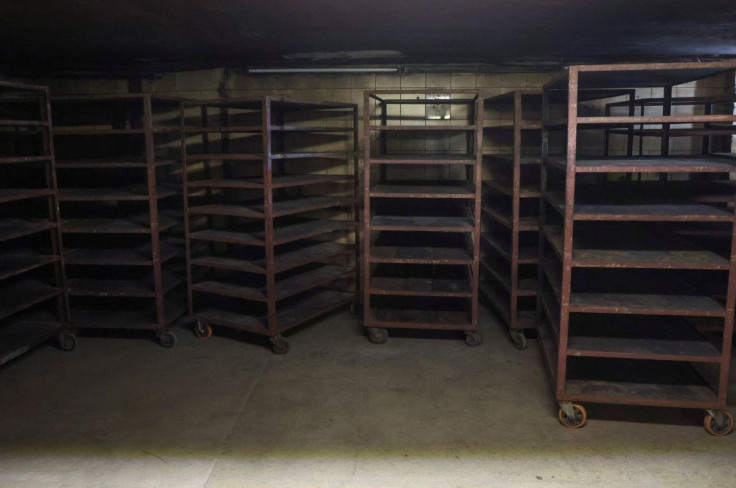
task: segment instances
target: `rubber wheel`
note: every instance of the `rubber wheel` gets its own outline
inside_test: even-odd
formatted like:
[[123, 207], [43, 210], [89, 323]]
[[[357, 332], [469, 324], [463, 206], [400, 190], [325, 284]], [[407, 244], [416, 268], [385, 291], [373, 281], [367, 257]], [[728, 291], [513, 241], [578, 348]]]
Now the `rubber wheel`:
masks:
[[509, 330], [509, 336], [514, 347], [519, 350], [523, 350], [527, 349], [528, 345], [527, 339], [525, 335], [522, 331], [513, 330]]
[[480, 333], [476, 332], [467, 332], [465, 339], [466, 344], [470, 347], [476, 347], [482, 345], [482, 337]]
[[206, 340], [210, 338], [213, 334], [213, 330], [211, 326], [200, 321], [197, 321], [194, 328], [195, 335], [202, 340]]
[[57, 339], [59, 347], [64, 351], [70, 352], [76, 349], [78, 342], [76, 336], [70, 332], [63, 332], [58, 335]]
[[386, 329], [376, 328], [368, 328], [368, 337], [369, 341], [375, 344], [385, 344], [388, 339], [388, 333]]
[[177, 339], [176, 335], [172, 331], [166, 330], [158, 335], [158, 340], [160, 345], [165, 348], [172, 348], [176, 345]]
[[274, 337], [270, 339], [271, 341], [271, 345], [272, 351], [276, 354], [280, 355], [284, 355], [288, 353], [290, 349], [289, 345], [290, 344], [280, 337]]
[[569, 428], [576, 429], [580, 428], [584, 426], [587, 420], [587, 412], [583, 406], [576, 404], [572, 404], [575, 414], [575, 419], [570, 419], [560, 407], [558, 415], [560, 421], [564, 426]]
[[726, 421], [723, 426], [719, 426], [715, 423], [715, 419], [710, 413], [705, 416], [704, 421], [704, 427], [708, 433], [714, 436], [725, 436], [731, 433], [734, 429], [734, 418], [731, 413], [727, 411], [722, 411]]

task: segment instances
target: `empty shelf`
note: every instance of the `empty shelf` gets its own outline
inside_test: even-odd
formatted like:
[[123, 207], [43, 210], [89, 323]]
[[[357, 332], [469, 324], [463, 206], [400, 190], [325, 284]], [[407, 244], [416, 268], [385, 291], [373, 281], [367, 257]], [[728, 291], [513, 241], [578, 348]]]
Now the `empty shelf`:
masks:
[[[117, 297], [155, 297], [156, 293], [154, 287], [152, 275], [146, 278], [138, 280], [96, 279], [68, 279], [67, 286], [69, 295], [74, 296]], [[166, 294], [180, 284], [181, 280], [177, 277], [169, 273], [164, 272], [162, 275], [162, 293]]]
[[[149, 234], [151, 230], [150, 222], [147, 216], [138, 216], [125, 219], [93, 218], [82, 218], [62, 220], [62, 232], [67, 233], [96, 233], [113, 234], [117, 233], [132, 234]], [[175, 220], [163, 217], [159, 221], [158, 230], [162, 232], [172, 227], [176, 224]]]
[[266, 302], [267, 298], [263, 289], [259, 288], [243, 286], [219, 281], [210, 280], [192, 284], [192, 290], [216, 295], [225, 296], [262, 302]]
[[177, 303], [164, 301], [164, 324], [158, 324], [155, 310], [143, 310], [139, 311], [127, 310], [71, 309], [71, 325], [76, 328], [123, 329], [161, 329], [171, 324], [185, 313], [185, 307]]
[[[514, 190], [510, 183], [497, 180], [489, 180], [483, 182], [484, 189], [488, 191], [509, 196], [514, 195]], [[540, 196], [540, 192], [537, 187], [529, 186], [521, 186], [518, 191], [518, 198], [537, 198]]]
[[371, 219], [370, 226], [372, 230], [380, 230], [438, 232], [473, 232], [474, 226], [471, 219], [462, 217], [431, 217], [383, 216], [375, 216]]
[[[484, 242], [497, 252], [501, 256], [508, 261], [512, 261], [511, 247], [510, 243], [504, 243], [497, 237], [488, 233], [481, 234], [482, 242]], [[535, 264], [538, 262], [537, 249], [534, 247], [520, 247], [518, 250], [518, 260], [519, 264]]]
[[725, 307], [717, 301], [705, 296], [675, 295], [634, 294], [607, 293], [571, 293], [569, 312], [601, 313], [608, 314], [630, 314], [717, 317], [724, 317], [726, 313]]
[[[645, 157], [623, 158], [589, 159], [578, 159], [575, 163], [575, 172], [580, 173], [683, 173], [696, 173], [731, 172], [736, 170], [736, 161], [732, 158], [720, 156], [692, 156], [688, 157], [678, 156], [671, 157]], [[565, 169], [568, 162], [562, 158], [550, 158], [547, 162], [552, 166]]]
[[501, 318], [513, 329], [525, 329], [534, 328], [536, 321], [536, 312], [532, 310], [517, 310], [517, 315], [516, 324], [512, 324], [511, 313], [511, 305], [508, 298], [501, 295], [492, 287], [486, 284], [480, 284], [480, 292], [488, 301]]
[[[124, 265], [133, 266], [133, 265], [142, 266], [153, 265], [150, 243], [133, 249], [91, 249], [87, 248], [73, 249], [67, 249], [65, 257], [65, 261], [67, 265], [108, 265], [115, 266]], [[174, 247], [161, 243], [159, 253], [160, 253], [159, 260], [165, 262], [178, 255], [179, 251]]]
[[579, 401], [586, 401], [603, 403], [654, 406], [680, 406], [684, 408], [715, 408], [718, 404], [718, 397], [706, 385], [686, 385], [655, 383], [646, 383], [582, 380], [566, 380], [565, 385], [565, 397]]
[[0, 242], [9, 240], [49, 230], [55, 229], [57, 226], [54, 222], [46, 221], [29, 221], [13, 218], [6, 218], [4, 219], [0, 219]]
[[54, 194], [53, 190], [47, 189], [0, 189], [0, 203], [43, 197], [47, 197]]
[[470, 279], [434, 279], [412, 278], [372, 277], [370, 280], [370, 293], [377, 295], [410, 296], [445, 297], [471, 297], [470, 283]]
[[326, 285], [338, 279], [350, 276], [354, 273], [353, 267], [342, 266], [326, 265], [319, 268], [290, 277], [276, 282], [276, 300], [281, 300], [290, 297], [317, 287]]
[[473, 330], [473, 326], [471, 321], [469, 312], [405, 309], [372, 308], [365, 325], [369, 327], [398, 328], [423, 328], [453, 330]]
[[476, 158], [474, 155], [460, 154], [414, 154], [400, 155], [402, 154], [393, 155], [392, 154], [381, 156], [373, 156], [368, 159], [369, 164], [384, 164], [389, 165], [393, 164], [404, 165], [472, 165], [476, 163]]
[[62, 290], [34, 280], [23, 280], [4, 287], [0, 291], [0, 295], [4, 298], [0, 304], [0, 319], [3, 319], [49, 299], [58, 296], [62, 294]]
[[[513, 221], [512, 216], [505, 213], [499, 209], [485, 204], [482, 208], [483, 212], [497, 222], [512, 230], [513, 228]], [[517, 227], [519, 231], [538, 231], [539, 229], [538, 217], [534, 216], [520, 216], [517, 223]]]
[[[295, 187], [329, 183], [350, 182], [356, 178], [352, 175], [333, 175], [305, 174], [303, 175], [296, 175], [274, 176], [272, 179], [272, 188], [280, 188]], [[190, 181], [187, 185], [191, 188], [230, 188], [253, 189], [263, 189], [264, 185], [263, 178], [242, 178], [240, 179], [214, 179], [194, 181]]]
[[[148, 188], [136, 186], [128, 188], [72, 188], [64, 189], [59, 191], [59, 200], [64, 201], [148, 201], [149, 197]], [[160, 188], [156, 191], [155, 198], [160, 199], [175, 196], [177, 192], [170, 189]]]
[[719, 362], [721, 358], [720, 352], [710, 343], [705, 340], [683, 340], [649, 339], [610, 337], [592, 337], [570, 336], [568, 340], [568, 348], [567, 355], [572, 356], [599, 357], [615, 358], [702, 362]]
[[403, 184], [394, 183], [388, 184], [379, 184], [370, 189], [369, 193], [371, 197], [391, 198], [444, 198], [475, 199], [475, 190], [472, 185], [462, 182], [434, 182], [428, 181], [423, 183], [414, 182]]
[[373, 246], [370, 251], [371, 255], [368, 260], [369, 262], [378, 263], [433, 264], [442, 264], [469, 265], [473, 263], [472, 248], [456, 248], [414, 247]]
[[30, 251], [15, 251], [5, 254], [0, 254], [0, 280], [21, 274], [45, 265], [58, 262], [60, 258], [57, 256], [40, 254]]
[[33, 315], [13, 319], [4, 323], [0, 331], [0, 365], [4, 364], [21, 355], [38, 345], [55, 336], [62, 329], [63, 325], [60, 321], [51, 315], [41, 314], [31, 314]]

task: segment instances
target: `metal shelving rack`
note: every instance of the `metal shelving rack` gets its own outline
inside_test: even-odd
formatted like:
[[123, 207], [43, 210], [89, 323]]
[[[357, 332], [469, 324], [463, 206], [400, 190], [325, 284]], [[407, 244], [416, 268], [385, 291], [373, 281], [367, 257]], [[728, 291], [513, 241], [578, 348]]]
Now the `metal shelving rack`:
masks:
[[186, 310], [176, 297], [177, 290], [183, 282], [183, 271], [177, 261], [182, 255], [180, 189], [180, 100], [141, 94], [115, 96], [54, 97], [51, 101], [55, 119], [53, 134], [56, 149], [62, 236], [64, 241], [67, 285], [71, 308], [71, 328], [76, 329], [111, 329], [154, 330], [162, 347], [173, 347], [177, 338], [169, 328]]
[[[702, 123], [702, 127], [693, 127], [671, 128], [669, 124], [664, 124], [657, 128], [652, 128], [641, 124], [624, 129], [606, 129], [605, 136], [605, 147], [604, 152], [608, 154], [611, 136], [623, 134], [637, 138], [638, 142], [636, 151], [639, 156], [644, 156], [644, 143], [646, 138], [660, 138], [659, 155], [664, 156], [670, 155], [670, 142], [672, 138], [701, 138], [701, 144], [700, 152], [704, 154], [730, 150], [730, 136], [736, 134], [736, 129], [733, 125], [723, 124]], [[605, 115], [610, 116], [623, 108], [627, 108], [630, 115], [646, 116], [648, 112], [656, 112], [655, 115], [671, 115], [674, 109], [689, 107], [695, 114], [696, 110], [704, 115], [709, 115], [732, 112], [736, 97], [732, 96], [673, 97], [672, 87], [664, 87], [664, 96], [640, 98], [632, 101], [623, 101], [607, 103], [605, 107]]]
[[481, 294], [506, 324], [513, 344], [519, 349], [527, 349], [527, 339], [523, 331], [534, 328], [536, 319], [538, 218], [540, 189], [540, 162], [542, 93], [537, 90], [517, 90], [484, 99], [484, 169], [481, 247]]
[[477, 328], [480, 221], [482, 122], [482, 106], [477, 91], [438, 89], [423, 90], [378, 90], [365, 92], [364, 133], [363, 298], [364, 325], [372, 343], [386, 343], [389, 328], [464, 331], [467, 345], [478, 346], [482, 340]]
[[[734, 172], [734, 155], [717, 155], [587, 158], [576, 153], [580, 129], [630, 128], [644, 123], [661, 125], [735, 123], [735, 115], [596, 115], [578, 104], [588, 89], [615, 88], [670, 87], [734, 70], [736, 62], [694, 63], [573, 66], [563, 76], [545, 85], [541, 208], [539, 326], [540, 345], [552, 376], [561, 422], [568, 427], [579, 428], [587, 422], [585, 408], [572, 402], [583, 402], [706, 409], [705, 429], [713, 435], [727, 435], [733, 428], [733, 419], [726, 406], [736, 292], [736, 239], [733, 210], [696, 202], [704, 188], [696, 176]], [[567, 156], [551, 157], [548, 141], [549, 132], [561, 126], [549, 117], [550, 100], [562, 92], [567, 96]], [[727, 250], [719, 253], [682, 238], [682, 234], [725, 231], [731, 240]], [[713, 292], [693, 285], [691, 277], [706, 274], [722, 286], [720, 299], [713, 298]], [[723, 331], [720, 341], [711, 344], [698, 330], [703, 321]], [[676, 175], [680, 181], [635, 181], [632, 175]]]
[[64, 287], [63, 258], [60, 239], [53, 143], [50, 137], [51, 114], [48, 102], [48, 88], [24, 84], [0, 82], [0, 172], [2, 183], [0, 190], [0, 324], [0, 364], [4, 364], [54, 336], [58, 336], [61, 347], [67, 351], [75, 348], [74, 338], [62, 330], [68, 320], [68, 309]]
[[281, 97], [267, 96], [255, 99], [227, 99], [186, 102], [181, 110], [186, 141], [184, 155], [186, 174], [184, 187], [189, 313], [196, 321], [195, 331], [201, 339], [212, 335], [212, 325], [241, 330], [269, 337], [274, 353], [286, 354], [290, 347], [281, 334], [310, 320], [342, 307], [356, 304], [358, 276], [357, 269], [357, 108], [356, 104], [292, 100]]

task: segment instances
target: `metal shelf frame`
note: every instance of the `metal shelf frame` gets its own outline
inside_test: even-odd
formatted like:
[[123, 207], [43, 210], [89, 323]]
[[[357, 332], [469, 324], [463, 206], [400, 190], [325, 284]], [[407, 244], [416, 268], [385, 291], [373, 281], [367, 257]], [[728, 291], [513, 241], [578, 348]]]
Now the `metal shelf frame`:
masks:
[[[489, 245], [482, 246], [481, 269], [481, 295], [505, 323], [512, 342], [518, 349], [526, 349], [528, 343], [524, 331], [535, 328], [536, 292], [536, 263], [520, 263], [521, 242], [538, 241], [539, 173], [539, 158], [529, 158], [524, 147], [531, 135], [541, 139], [542, 92], [537, 90], [517, 90], [484, 99], [484, 158], [485, 174], [490, 178], [484, 181], [483, 202], [483, 232], [487, 233], [500, 226], [507, 229], [503, 236], [496, 236], [494, 241], [503, 247], [503, 253], [497, 246]], [[510, 116], [510, 123], [498, 123], [496, 119]], [[520, 276], [524, 271], [528, 275], [525, 279]]]
[[[669, 124], [736, 122], [736, 116], [719, 114], [643, 116], [634, 114], [634, 99], [598, 107], [607, 113], [603, 116], [581, 115], [580, 98], [588, 90], [663, 87], [668, 95], [675, 85], [734, 72], [736, 61], [701, 63], [668, 63], [574, 66], [544, 87], [541, 223], [539, 268], [540, 298], [537, 311], [539, 345], [551, 375], [561, 423], [570, 428], [583, 427], [587, 417], [582, 402], [706, 409], [705, 430], [714, 435], [727, 435], [735, 424], [726, 406], [736, 295], [736, 220], [733, 209], [694, 203], [705, 184], [694, 174], [724, 174], [736, 170], [733, 155], [701, 155], [668, 157], [666, 152], [656, 157], [632, 157], [631, 139], [628, 145], [629, 157], [592, 159], [579, 156], [576, 146], [581, 129], [605, 129], [613, 124], [625, 124], [625, 132], [630, 135], [637, 124], [662, 123], [666, 134]], [[550, 106], [561, 90], [567, 90], [566, 158], [550, 157], [549, 132], [559, 128], [550, 122]], [[728, 234], [728, 247], [719, 254], [679, 235], [710, 230]], [[679, 174], [681, 181], [636, 182], [631, 177], [643, 173]], [[687, 277], [705, 273], [721, 288], [718, 294], [702, 288]], [[699, 333], [698, 321], [706, 320], [723, 333], [714, 343]], [[610, 106], [629, 106], [629, 116], [610, 116]], [[613, 184], [605, 178], [608, 173], [625, 174], [624, 181]]]
[[66, 249], [67, 291], [71, 298], [71, 325], [73, 329], [108, 329], [153, 330], [162, 346], [173, 347], [177, 339], [171, 328], [184, 311], [175, 296], [184, 282], [182, 274], [177, 271], [177, 257], [184, 257], [177, 239], [181, 240], [179, 176], [181, 145], [179, 117], [181, 100], [145, 94], [126, 95], [53, 97], [51, 103], [57, 120], [52, 131], [58, 154], [59, 193], [62, 221], [61, 230]]
[[204, 339], [212, 336], [213, 326], [237, 329], [267, 337], [275, 354], [286, 354], [290, 347], [281, 334], [310, 320], [349, 305], [356, 309], [359, 283], [358, 260], [358, 125], [357, 104], [295, 100], [282, 97], [266, 96], [261, 98], [188, 101], [182, 105], [182, 134], [186, 139], [182, 154], [185, 171], [183, 190], [184, 196], [189, 316], [195, 320], [195, 334]]
[[371, 341], [379, 344], [388, 341], [388, 329], [454, 330], [464, 332], [468, 346], [478, 346], [482, 341], [477, 325], [481, 197], [482, 102], [476, 90], [435, 89], [371, 90], [364, 92], [363, 137], [364, 161], [364, 192], [362, 226], [363, 324]]
[[64, 350], [74, 350], [75, 343], [65, 330], [69, 320], [68, 296], [65, 289], [64, 256], [61, 238], [54, 147], [50, 131], [52, 123], [48, 87], [0, 81], [0, 111], [3, 115], [0, 121], [0, 178], [3, 186], [0, 190], [0, 292], [2, 299], [0, 306], [0, 365], [7, 363], [31, 349], [56, 336]]

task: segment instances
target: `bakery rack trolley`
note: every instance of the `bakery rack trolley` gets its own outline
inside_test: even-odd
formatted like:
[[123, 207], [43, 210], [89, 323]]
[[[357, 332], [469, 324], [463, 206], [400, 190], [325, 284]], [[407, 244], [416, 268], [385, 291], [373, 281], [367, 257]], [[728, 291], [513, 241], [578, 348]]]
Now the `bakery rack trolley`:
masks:
[[212, 326], [236, 329], [268, 337], [274, 353], [286, 354], [290, 347], [281, 334], [314, 319], [345, 306], [356, 307], [357, 274], [357, 105], [348, 103], [296, 100], [275, 96], [249, 99], [226, 99], [186, 102], [183, 107], [186, 176], [184, 185], [189, 314], [195, 321], [195, 332], [201, 338], [212, 336]]
[[462, 331], [469, 346], [478, 346], [482, 341], [477, 322], [480, 226], [482, 107], [477, 91], [433, 88], [425, 90], [377, 90], [364, 92], [364, 142], [363, 283], [363, 324], [372, 343], [384, 343], [388, 338], [388, 329], [413, 329]]
[[[713, 435], [726, 435], [733, 430], [733, 418], [726, 408], [736, 292], [736, 249], [734, 209], [701, 202], [702, 175], [722, 175], [735, 171], [733, 155], [713, 154], [638, 157], [624, 156], [592, 157], [582, 154], [578, 145], [584, 131], [628, 128], [644, 125], [656, 128], [697, 128], [707, 124], [734, 124], [736, 116], [729, 114], [604, 115], [601, 105], [590, 107], [580, 101], [589, 90], [629, 88], [673, 87], [734, 71], [735, 61], [692, 63], [666, 63], [574, 66], [544, 87], [544, 126], [540, 252], [539, 342], [551, 375], [562, 424], [573, 429], [585, 425], [587, 414], [581, 402], [701, 409], [705, 410], [704, 428]], [[730, 243], [721, 253], [680, 237], [685, 234], [726, 230]], [[549, 133], [559, 129], [566, 132], [566, 155], [553, 157], [548, 142]], [[549, 115], [550, 100], [563, 92], [567, 101], [567, 120], [552, 120]], [[689, 277], [706, 274], [723, 287], [718, 295], [697, 285]], [[723, 332], [717, 342], [710, 342], [698, 329], [703, 321]]]

